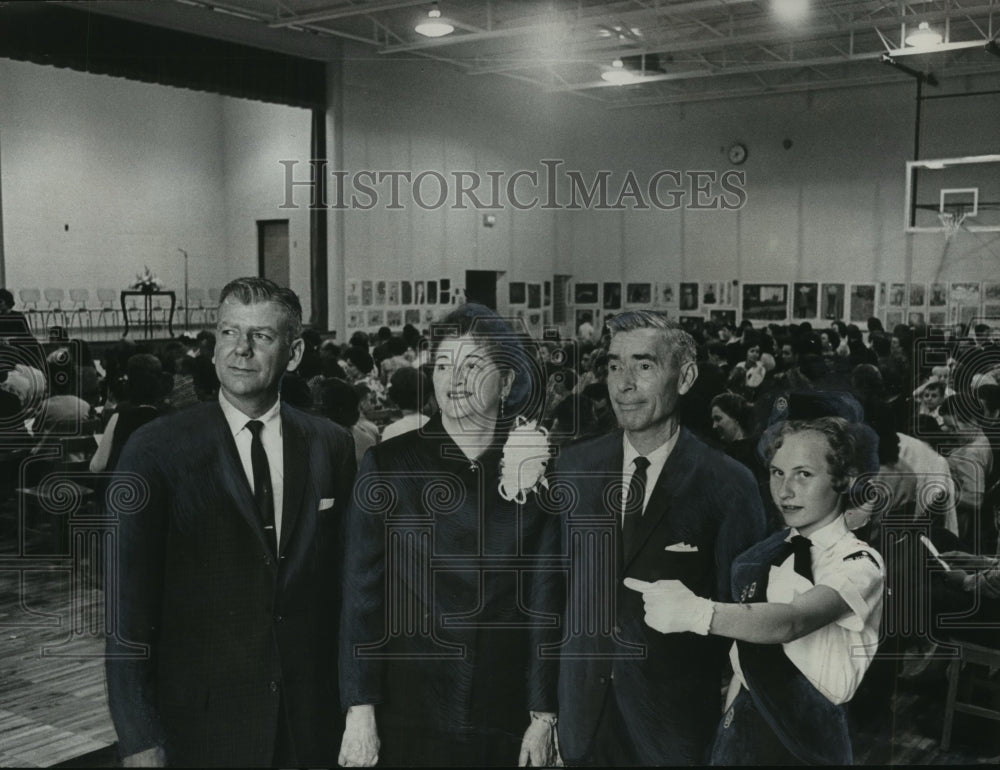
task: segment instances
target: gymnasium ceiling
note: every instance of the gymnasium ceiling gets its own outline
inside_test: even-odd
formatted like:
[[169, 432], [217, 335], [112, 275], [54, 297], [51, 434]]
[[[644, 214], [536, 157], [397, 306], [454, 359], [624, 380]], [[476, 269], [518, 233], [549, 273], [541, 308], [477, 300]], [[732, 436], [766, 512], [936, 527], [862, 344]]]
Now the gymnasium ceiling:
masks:
[[[376, 56], [438, 60], [466, 74], [470, 81], [498, 76], [525, 82], [543, 92], [569, 93], [618, 108], [913, 81], [918, 77], [949, 90], [964, 90], [963, 77], [981, 74], [1000, 75], [1000, 49], [995, 46], [1000, 27], [1000, 0], [650, 0], [550, 0], [440, 0], [440, 11], [455, 27], [453, 34], [432, 40], [415, 33], [414, 26], [432, 6], [425, 0], [145, 0], [138, 3], [97, 0], [86, 5], [91, 11], [320, 60], [335, 60], [344, 39], [369, 47]], [[600, 77], [617, 57], [648, 70], [640, 83], [612, 86]], [[902, 41], [925, 20], [944, 35], [944, 42], [929, 53], [917, 53]], [[774, 3], [805, 5], [804, 15], [797, 21], [781, 21]]]

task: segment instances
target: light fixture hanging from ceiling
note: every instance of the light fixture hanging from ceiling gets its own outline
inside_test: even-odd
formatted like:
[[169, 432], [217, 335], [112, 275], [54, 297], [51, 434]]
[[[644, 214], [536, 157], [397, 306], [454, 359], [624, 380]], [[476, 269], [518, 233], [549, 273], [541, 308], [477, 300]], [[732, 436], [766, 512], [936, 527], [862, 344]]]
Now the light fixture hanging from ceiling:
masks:
[[604, 71], [601, 76], [603, 80], [615, 85], [623, 85], [636, 82], [642, 77], [630, 69], [626, 69], [621, 59], [615, 59], [612, 63], [611, 68]]
[[942, 42], [943, 38], [941, 34], [931, 28], [928, 22], [924, 21], [919, 23], [917, 30], [909, 34], [905, 38], [905, 44], [912, 47], [923, 48], [932, 47], [938, 45]]
[[602, 74], [602, 80], [617, 85], [625, 85], [639, 82], [651, 75], [663, 74], [665, 70], [661, 67], [658, 54], [657, 53], [623, 56], [613, 61], [610, 69], [606, 69]]
[[428, 13], [427, 18], [416, 25], [414, 29], [417, 33], [427, 37], [435, 38], [444, 36], [450, 34], [454, 31], [455, 27], [441, 16], [441, 12], [436, 1]]

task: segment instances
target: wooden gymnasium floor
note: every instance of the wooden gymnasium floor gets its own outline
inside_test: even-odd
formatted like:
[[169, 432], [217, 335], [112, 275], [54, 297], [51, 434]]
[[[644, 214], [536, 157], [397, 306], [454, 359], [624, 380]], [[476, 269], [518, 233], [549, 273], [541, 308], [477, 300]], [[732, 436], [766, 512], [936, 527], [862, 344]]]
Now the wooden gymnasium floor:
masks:
[[[0, 505], [0, 767], [104, 767], [117, 763], [114, 731], [107, 710], [102, 658], [104, 622], [101, 591], [89, 568], [100, 561], [87, 555], [75, 569], [72, 560], [17, 556], [14, 507], [10, 501]], [[943, 753], [939, 748], [945, 687], [943, 671], [937, 671], [917, 683], [900, 678], [898, 661], [877, 661], [852, 706], [852, 729], [856, 765], [916, 765], [997, 764], [1000, 751], [1000, 732], [995, 724], [969, 716], [957, 715], [951, 751]]]

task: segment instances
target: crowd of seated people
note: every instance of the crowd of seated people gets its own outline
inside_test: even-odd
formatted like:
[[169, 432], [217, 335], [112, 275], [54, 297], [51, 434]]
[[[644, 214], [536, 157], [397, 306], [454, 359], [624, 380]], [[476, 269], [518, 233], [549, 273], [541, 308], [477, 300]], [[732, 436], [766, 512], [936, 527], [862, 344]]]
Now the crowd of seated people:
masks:
[[[835, 416], [866, 425], [874, 438], [879, 500], [857, 501], [853, 523], [876, 549], [886, 547], [881, 535], [902, 521], [924, 528], [954, 569], [944, 572], [927, 559], [928, 581], [897, 575], [897, 585], [931, 585], [925, 598], [933, 613], [968, 611], [993, 624], [1000, 616], [1000, 553], [997, 549], [1000, 501], [1000, 339], [988, 326], [958, 326], [944, 331], [898, 326], [887, 332], [874, 318], [866, 330], [839, 322], [815, 329], [810, 323], [731, 326], [709, 322], [691, 331], [698, 348], [698, 380], [681, 399], [681, 421], [687, 429], [751, 469], [769, 506], [769, 470], [760, 447], [778, 420]], [[90, 465], [93, 472], [110, 471], [129, 433], [162, 414], [219, 397], [213, 361], [214, 333], [208, 331], [157, 346], [121, 340], [95, 361], [82, 343], [49, 350], [44, 365], [10, 364], [0, 375], [0, 416], [39, 436], [66, 422], [99, 418], [102, 436]], [[284, 376], [281, 397], [294, 406], [326, 416], [353, 433], [358, 462], [371, 446], [420, 427], [437, 408], [424, 368], [428, 335], [408, 325], [399, 336], [384, 327], [373, 337], [358, 331], [343, 345], [307, 329], [301, 366]], [[548, 384], [538, 416], [556, 446], [611, 432], [617, 425], [607, 384], [609, 335], [586, 332], [585, 336], [564, 341], [536, 341], [530, 346]], [[894, 553], [883, 553], [891, 585]], [[776, 530], [782, 519], [771, 509], [771, 523]], [[926, 653], [926, 638], [915, 646]], [[939, 637], [956, 630], [941, 628]]]

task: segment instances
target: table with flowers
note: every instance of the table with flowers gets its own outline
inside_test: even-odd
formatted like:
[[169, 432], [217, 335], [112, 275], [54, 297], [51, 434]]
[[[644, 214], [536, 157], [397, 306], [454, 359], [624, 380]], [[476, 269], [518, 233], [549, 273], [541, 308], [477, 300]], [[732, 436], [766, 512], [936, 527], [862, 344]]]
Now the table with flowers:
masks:
[[174, 291], [163, 289], [161, 283], [157, 277], [151, 273], [147, 266], [142, 274], [137, 275], [137, 281], [128, 288], [120, 292], [120, 301], [124, 322], [123, 338], [128, 335], [130, 326], [127, 302], [128, 297], [135, 296], [143, 298], [143, 307], [142, 326], [145, 338], [151, 338], [153, 331], [153, 320], [152, 315], [154, 307], [153, 302], [153, 297], [168, 297], [170, 301], [169, 313], [167, 317], [167, 329], [170, 336], [174, 336], [172, 323], [176, 302], [176, 295]]

